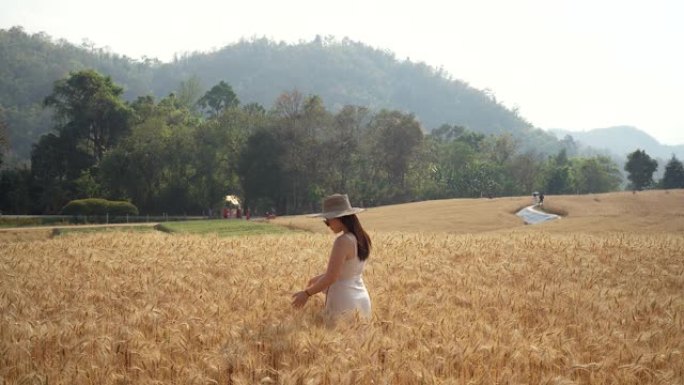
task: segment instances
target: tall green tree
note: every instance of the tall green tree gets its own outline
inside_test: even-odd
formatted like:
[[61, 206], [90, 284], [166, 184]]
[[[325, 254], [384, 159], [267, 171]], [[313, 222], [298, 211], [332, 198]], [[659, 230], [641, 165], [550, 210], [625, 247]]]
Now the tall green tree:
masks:
[[564, 194], [573, 192], [573, 182], [572, 178], [571, 165], [568, 158], [566, 149], [562, 149], [556, 156], [550, 157], [546, 164], [544, 174], [544, 192], [547, 194]]
[[4, 111], [1, 105], [0, 108], [0, 169], [3, 163], [5, 153], [9, 147], [8, 129], [5, 120]]
[[[56, 123], [56, 132], [43, 136], [33, 147], [31, 154], [32, 173], [37, 184], [41, 189], [38, 200], [41, 212], [55, 213], [69, 200], [86, 197], [90, 193], [80, 190], [87, 178], [83, 179], [83, 175], [97, 176], [97, 168], [105, 153], [116, 145], [129, 132], [132, 113], [130, 109], [121, 99], [122, 88], [114, 84], [110, 79], [90, 69], [72, 73], [66, 78], [55, 82], [53, 91], [44, 101], [44, 105], [53, 110]], [[90, 192], [98, 190], [97, 186], [88, 186]]]
[[127, 137], [114, 149], [108, 152], [99, 166], [99, 178], [108, 197], [114, 199], [129, 199], [143, 212], [155, 214], [168, 213], [182, 214], [202, 212], [201, 200], [195, 186], [198, 171], [196, 155], [204, 149], [198, 148], [195, 135], [200, 121], [173, 95], [169, 95], [157, 104], [150, 98], [140, 98], [132, 105], [135, 111], [136, 123]]
[[44, 105], [54, 109], [57, 122], [57, 130], [60, 135], [68, 135], [72, 141], [74, 147], [81, 146], [92, 156], [95, 163], [101, 160], [106, 150], [112, 147], [129, 132], [130, 126], [131, 111], [121, 98], [123, 89], [113, 83], [110, 77], [106, 77], [93, 70], [85, 70], [71, 73], [69, 77], [55, 82], [53, 91], [44, 101]]
[[360, 145], [366, 134], [371, 115], [370, 111], [366, 107], [350, 106], [345, 106], [334, 116], [334, 120], [323, 145], [326, 162], [323, 166], [329, 171], [323, 174], [326, 178], [333, 191], [349, 191], [354, 183], [354, 178], [358, 171], [358, 158], [360, 154]]
[[576, 192], [583, 194], [592, 193], [602, 193], [617, 190], [623, 180], [617, 165], [609, 158], [604, 156], [595, 156], [597, 157], [578, 159], [573, 165], [573, 170]]
[[657, 161], [653, 159], [643, 150], [637, 150], [627, 155], [627, 162], [624, 169], [628, 172], [628, 179], [631, 183], [633, 189], [639, 191], [640, 191], [653, 185], [653, 174], [657, 168]]
[[325, 170], [323, 165], [329, 163], [330, 153], [323, 148], [322, 143], [330, 136], [326, 134], [330, 130], [332, 123], [332, 116], [325, 108], [321, 98], [315, 95], [305, 96], [296, 90], [283, 93], [277, 99], [271, 114], [273, 119], [272, 123], [277, 135], [285, 147], [285, 152], [282, 157], [283, 172], [286, 176], [284, 180], [284, 187], [286, 199], [286, 205], [285, 212], [290, 213], [314, 210], [316, 206], [320, 204], [320, 198], [323, 193], [322, 174]]
[[275, 210], [280, 213], [286, 212], [285, 194], [282, 194], [285, 181], [282, 159], [285, 153], [285, 147], [273, 130], [259, 129], [248, 138], [245, 149], [241, 154], [238, 165], [238, 172], [240, 176], [245, 196], [245, 205], [260, 212]]
[[491, 135], [484, 140], [483, 149], [486, 153], [488, 160], [499, 166], [502, 166], [507, 163], [514, 157], [518, 150], [519, 143], [509, 134], [496, 135], [498, 136]]
[[42, 212], [35, 210], [39, 207], [36, 203], [38, 189], [37, 189], [30, 169], [24, 166], [16, 168], [0, 170], [0, 213], [7, 214], [39, 214]]
[[201, 81], [198, 76], [193, 76], [183, 81], [182, 80], [176, 91], [176, 96], [180, 104], [192, 111], [196, 109], [198, 105], [197, 103], [202, 95], [202, 90]]
[[396, 188], [395, 193], [405, 196], [405, 178], [411, 160], [423, 139], [423, 133], [418, 122], [412, 114], [407, 114], [397, 111], [382, 110], [374, 116], [369, 126], [369, 143], [372, 147], [371, 154], [373, 161], [384, 174], [390, 184]]
[[197, 104], [205, 110], [209, 110], [211, 115], [216, 116], [220, 115], [221, 111], [227, 108], [236, 107], [240, 104], [240, 102], [231, 86], [223, 81], [221, 81], [208, 91], [198, 100]]
[[540, 179], [543, 163], [543, 155], [533, 151], [529, 151], [522, 154], [517, 155], [510, 160], [506, 165], [509, 175], [517, 182], [517, 188], [516, 195], [527, 195], [534, 191], [535, 187]]
[[198, 126], [194, 133], [194, 137], [196, 149], [194, 162], [195, 172], [192, 182], [195, 197], [205, 208], [214, 208], [222, 205], [224, 195], [241, 195], [242, 191], [238, 170], [239, 159], [252, 132], [266, 124], [266, 118], [264, 114], [254, 110], [248, 110], [234, 107], [225, 109], [222, 114], [214, 119], [209, 119]]
[[671, 189], [684, 188], [684, 167], [681, 161], [680, 161], [673, 155], [671, 159], [668, 162], [665, 168], [665, 172], [663, 178], [661, 182], [662, 187], [666, 189]]

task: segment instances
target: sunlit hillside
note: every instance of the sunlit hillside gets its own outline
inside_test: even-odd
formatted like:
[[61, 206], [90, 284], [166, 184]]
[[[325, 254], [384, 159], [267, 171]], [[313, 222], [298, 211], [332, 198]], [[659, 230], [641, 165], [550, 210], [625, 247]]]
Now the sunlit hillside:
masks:
[[563, 232], [585, 231], [592, 232], [623, 231], [628, 232], [650, 233], [667, 232], [684, 234], [684, 190], [662, 190], [644, 191], [635, 193], [626, 192], [572, 196], [548, 197], [546, 207], [550, 210], [568, 214], [562, 220], [544, 224], [544, 231]]
[[[519, 208], [532, 203], [531, 197], [484, 199], [457, 199], [420, 202], [372, 208], [360, 214], [364, 226], [373, 231], [441, 232], [458, 234], [502, 230], [567, 232], [568, 231], [597, 232], [610, 231], [661, 232], [684, 232], [684, 190], [655, 190], [635, 193], [629, 192], [621, 192], [601, 194], [553, 196], [546, 196], [545, 206], [548, 211], [563, 214], [562, 220], [527, 227], [521, 219], [514, 214]], [[314, 219], [303, 216], [279, 217], [274, 223], [305, 229], [316, 232], [328, 231], [319, 219]]]

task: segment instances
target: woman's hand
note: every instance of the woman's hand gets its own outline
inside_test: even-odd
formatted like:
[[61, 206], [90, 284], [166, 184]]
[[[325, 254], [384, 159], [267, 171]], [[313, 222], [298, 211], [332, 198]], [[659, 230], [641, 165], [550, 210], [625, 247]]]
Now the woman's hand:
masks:
[[293, 298], [292, 305], [295, 308], [300, 308], [304, 306], [308, 300], [309, 299], [309, 295], [304, 291], [300, 291], [292, 295]]

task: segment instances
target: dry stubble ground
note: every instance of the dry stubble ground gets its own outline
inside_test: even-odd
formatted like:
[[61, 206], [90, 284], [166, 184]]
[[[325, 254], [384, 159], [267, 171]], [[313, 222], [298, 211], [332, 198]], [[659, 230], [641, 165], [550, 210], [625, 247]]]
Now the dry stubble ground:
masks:
[[137, 383], [220, 384], [282, 383], [287, 384], [413, 384], [420, 383], [537, 384], [617, 384], [682, 383], [684, 379], [684, 299], [684, 239], [678, 235], [611, 235], [507, 233], [473, 235], [373, 233], [376, 248], [364, 275], [373, 300], [373, 319], [369, 324], [355, 323], [328, 329], [318, 313], [324, 303], [318, 295], [299, 313], [289, 307], [290, 295], [324, 267], [331, 236], [318, 233], [225, 238], [124, 232], [84, 234], [30, 242], [7, 242], [0, 245], [0, 383], [99, 384]]

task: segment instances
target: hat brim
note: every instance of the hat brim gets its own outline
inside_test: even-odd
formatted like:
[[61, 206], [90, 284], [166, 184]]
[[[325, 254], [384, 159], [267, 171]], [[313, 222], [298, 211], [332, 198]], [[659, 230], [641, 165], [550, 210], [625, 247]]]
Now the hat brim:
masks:
[[353, 215], [365, 211], [365, 208], [351, 208], [351, 209], [340, 211], [327, 212], [307, 215], [307, 217], [312, 218], [320, 218], [320, 217], [328, 219], [336, 218], [348, 215]]

